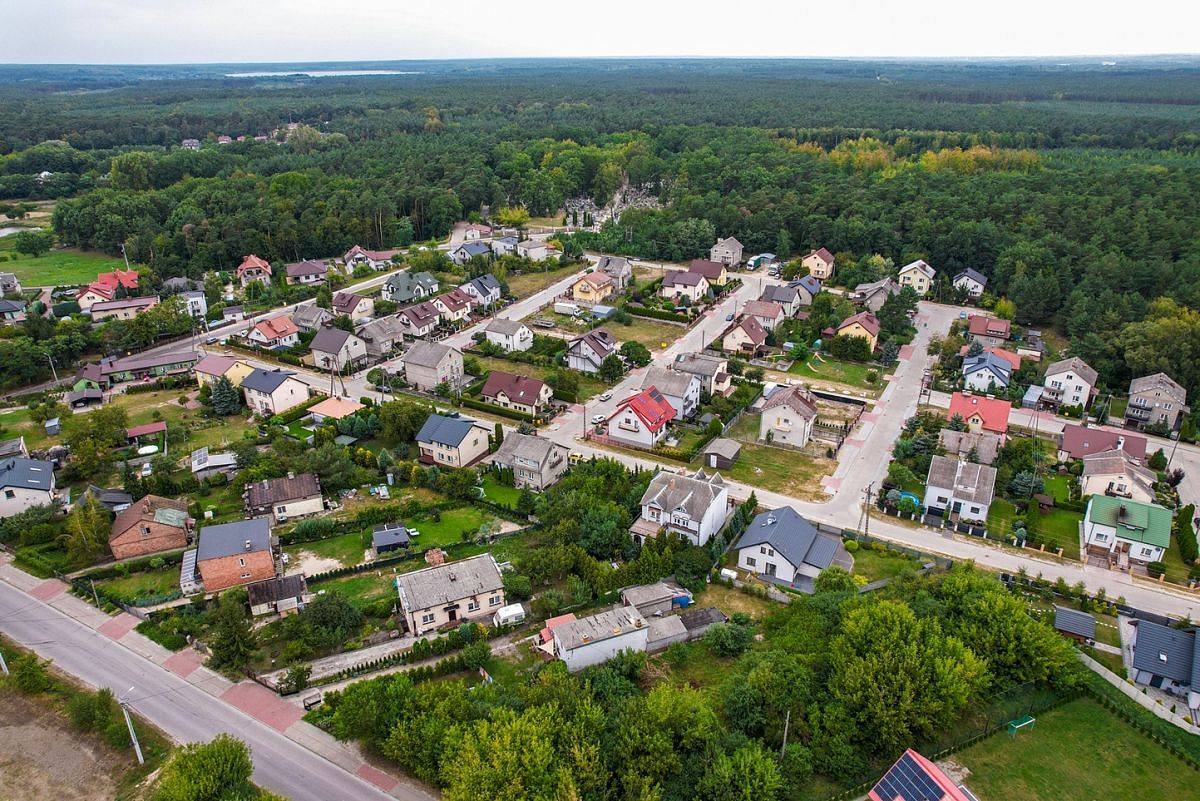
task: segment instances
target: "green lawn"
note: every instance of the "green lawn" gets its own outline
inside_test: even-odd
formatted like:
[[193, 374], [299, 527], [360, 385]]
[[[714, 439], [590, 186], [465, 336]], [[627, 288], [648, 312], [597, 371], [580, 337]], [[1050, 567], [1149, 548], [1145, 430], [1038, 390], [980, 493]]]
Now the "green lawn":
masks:
[[[468, 356], [476, 359], [484, 369], [500, 371], [512, 374], [530, 376], [543, 381], [552, 368], [490, 357], [484, 357], [468, 352]], [[602, 382], [598, 378], [578, 372], [579, 388], [579, 401], [584, 401], [608, 389], [608, 385]], [[471, 409], [470, 413], [474, 414], [477, 410]]]
[[506, 279], [509, 286], [510, 293], [518, 298], [524, 298], [534, 295], [549, 286], [578, 272], [583, 268], [579, 265], [572, 265], [542, 272], [527, 271], [518, 276], [509, 275]]
[[[373, 571], [367, 571], [362, 573], [345, 576], [315, 583], [311, 587], [312, 591], [340, 592], [352, 603], [359, 607], [364, 607], [388, 597], [397, 597], [394, 580], [390, 571], [385, 571], [384, 576], [380, 577]], [[400, 572], [417, 569], [418, 565], [414, 563], [411, 567], [402, 568]], [[419, 566], [425, 567], [422, 561]]]
[[[882, 375], [887, 372], [875, 365], [846, 362], [826, 357], [820, 359], [813, 355], [806, 360], [795, 362], [787, 372], [813, 380], [837, 383], [871, 391], [881, 391], [886, 385]], [[875, 383], [868, 382], [867, 374], [872, 371], [879, 376]]]
[[319, 557], [338, 560], [341, 566], [353, 566], [361, 563], [364, 551], [361, 534], [357, 532], [350, 533], [312, 542], [302, 543], [286, 546], [283, 550], [295, 561], [301, 552], [307, 552]]
[[678, 339], [687, 331], [686, 327], [673, 325], [651, 319], [632, 316], [630, 325], [626, 325], [619, 323], [609, 322], [604, 325], [621, 342], [636, 341], [653, 351], [661, 350]]
[[1011, 538], [1013, 531], [1012, 523], [1017, 517], [1017, 512], [1015, 506], [1007, 500], [1002, 498], [995, 498], [990, 505], [987, 523], [987, 528], [990, 535], [1007, 539]]
[[915, 571], [920, 567], [920, 560], [893, 550], [877, 551], [867, 547], [860, 547], [858, 552], [851, 554], [854, 559], [853, 574], [862, 575], [871, 581], [889, 578]]
[[423, 551], [431, 547], [461, 542], [463, 530], [477, 531], [484, 521], [495, 519], [475, 506], [465, 506], [440, 512], [440, 520], [435, 521], [430, 517], [422, 515], [407, 521], [407, 525], [418, 530], [420, 534], [414, 541], [414, 546]]
[[500, 484], [492, 474], [488, 473], [484, 478], [483, 484], [484, 494], [487, 500], [500, 504], [515, 507], [521, 491], [510, 486]]
[[1069, 487], [1070, 479], [1068, 476], [1056, 475], [1049, 475], [1044, 478], [1045, 490], [1045, 494], [1049, 495], [1057, 501], [1069, 501]]
[[141, 597], [151, 597], [165, 595], [179, 589], [180, 567], [177, 565], [169, 567], [132, 574], [126, 577], [113, 578], [97, 582], [97, 587], [102, 587], [108, 592], [128, 602]]
[[663, 681], [695, 688], [714, 688], [722, 683], [733, 666], [735, 660], [716, 657], [700, 639], [689, 643], [674, 646], [666, 652], [654, 658], [654, 664], [658, 669], [653, 672], [663, 674]]
[[40, 450], [54, 443], [55, 439], [46, 435], [44, 426], [33, 422], [30, 418], [27, 410], [0, 412], [0, 438], [13, 438], [17, 436], [24, 436], [27, 447], [31, 450]]
[[1186, 584], [1191, 567], [1183, 562], [1176, 537], [1172, 535], [1168, 549], [1162, 560], [1166, 568], [1166, 580], [1181, 584]]
[[827, 497], [820, 482], [825, 475], [832, 475], [837, 465], [836, 460], [809, 456], [798, 451], [755, 444], [744, 443], [738, 459], [730, 469], [723, 471], [727, 478], [807, 500], [823, 500]]
[[1196, 773], [1159, 745], [1122, 722], [1093, 700], [1084, 697], [1038, 716], [1035, 728], [1021, 732], [1015, 739], [1001, 733], [959, 753], [953, 758], [971, 771], [964, 784], [982, 799], [1054, 799], [1058, 801], [1095, 801], [1099, 799], [1138, 799], [1142, 801], [1173, 801], [1189, 794], [1185, 787], [1196, 786]]
[[1079, 548], [1079, 523], [1082, 519], [1082, 514], [1057, 508], [1049, 510], [1046, 514], [1039, 514], [1036, 529], [1042, 542], [1053, 538], [1063, 549], [1063, 558], [1078, 559], [1080, 555]]
[[54, 250], [35, 258], [20, 253], [15, 260], [0, 262], [0, 271], [15, 273], [24, 287], [86, 284], [92, 281], [98, 273], [124, 269], [124, 260], [96, 252], [73, 249]]

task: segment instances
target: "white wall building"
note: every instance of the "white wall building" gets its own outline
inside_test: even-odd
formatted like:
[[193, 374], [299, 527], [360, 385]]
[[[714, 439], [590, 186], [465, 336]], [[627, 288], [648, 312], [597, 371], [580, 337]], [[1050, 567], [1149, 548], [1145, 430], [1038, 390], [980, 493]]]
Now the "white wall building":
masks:
[[642, 653], [647, 650], [648, 624], [633, 607], [622, 607], [588, 617], [560, 624], [551, 629], [555, 656], [566, 664], [571, 672], [608, 661], [624, 649]]

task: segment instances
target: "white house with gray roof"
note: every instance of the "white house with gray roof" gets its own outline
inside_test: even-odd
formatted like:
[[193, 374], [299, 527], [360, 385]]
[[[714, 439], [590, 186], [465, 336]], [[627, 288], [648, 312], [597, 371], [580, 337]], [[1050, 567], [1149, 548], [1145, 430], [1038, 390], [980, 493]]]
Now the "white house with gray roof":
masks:
[[473, 306], [488, 308], [502, 298], [502, 288], [500, 283], [490, 272], [470, 280], [460, 286], [463, 291], [474, 299]]
[[1126, 425], [1135, 425], [1142, 427], [1164, 422], [1171, 430], [1179, 427], [1183, 418], [1191, 409], [1186, 405], [1187, 395], [1186, 390], [1178, 383], [1164, 373], [1157, 373], [1152, 375], [1136, 378], [1131, 381], [1125, 416]]
[[731, 377], [728, 370], [728, 360], [724, 357], [698, 353], [678, 354], [670, 369], [696, 375], [701, 381], [701, 390], [712, 395], [727, 395], [731, 390]]
[[520, 321], [497, 318], [488, 323], [484, 330], [486, 340], [508, 352], [529, 350], [533, 346], [534, 338], [534, 333], [527, 325]]
[[265, 417], [277, 415], [307, 401], [310, 396], [308, 386], [297, 378], [294, 373], [278, 369], [270, 370], [257, 368], [242, 380], [241, 386], [243, 390], [247, 407], [253, 412]]
[[557, 625], [551, 631], [555, 656], [567, 665], [568, 670], [575, 671], [605, 662], [624, 650], [643, 652], [647, 650], [649, 628], [644, 618], [632, 607], [625, 606]]
[[52, 504], [57, 498], [52, 462], [18, 457], [13, 457], [0, 462], [0, 517], [9, 517], [36, 505]]
[[738, 568], [773, 581], [811, 592], [813, 579], [822, 571], [835, 564], [849, 570], [853, 568], [853, 561], [839, 537], [821, 532], [811, 523], [789, 506], [757, 514], [737, 543]]
[[518, 433], [511, 433], [506, 435], [491, 461], [498, 467], [512, 470], [516, 487], [542, 491], [556, 483], [566, 471], [568, 464], [569, 448], [546, 438]]
[[699, 406], [702, 386], [700, 379], [691, 373], [651, 366], [647, 369], [640, 389], [646, 390], [653, 386], [657, 389], [676, 411], [677, 419], [692, 417]]
[[314, 366], [323, 371], [331, 369], [340, 372], [353, 371], [368, 359], [367, 343], [355, 334], [327, 324], [320, 329], [309, 344]]
[[488, 454], [490, 428], [476, 420], [454, 414], [430, 414], [415, 438], [420, 452], [419, 461], [424, 464], [436, 464], [459, 468], [466, 467]]
[[291, 315], [293, 323], [303, 331], [309, 332], [318, 330], [325, 324], [333, 321], [333, 314], [328, 310], [313, 304], [299, 307]]
[[402, 346], [407, 328], [396, 314], [374, 320], [358, 328], [355, 333], [366, 345], [367, 356], [376, 359], [382, 358]]
[[693, 476], [681, 475], [670, 472], [659, 472], [651, 481], [641, 500], [642, 514], [631, 527], [631, 533], [639, 543], [658, 536], [660, 530], [679, 534], [696, 545], [703, 546], [723, 527], [729, 512], [729, 498], [728, 487], [717, 472], [709, 476], [702, 469]]
[[613, 280], [615, 290], [619, 292], [627, 288], [632, 278], [632, 267], [627, 257], [605, 255], [600, 257], [596, 265], [597, 270], [610, 276]]
[[1131, 678], [1137, 683], [1150, 686], [1186, 699], [1187, 705], [1194, 717], [1200, 708], [1200, 639], [1195, 628], [1180, 629], [1147, 620], [1134, 620], [1133, 625], [1134, 634]]
[[415, 389], [431, 392], [442, 382], [454, 387], [461, 383], [464, 374], [462, 353], [456, 349], [442, 344], [419, 341], [414, 343], [402, 358], [406, 380]]
[[400, 604], [408, 631], [414, 636], [420, 636], [464, 620], [481, 620], [491, 617], [504, 603], [503, 582], [498, 564], [490, 552], [476, 556], [403, 574], [395, 578]]
[[976, 392], [985, 393], [1008, 387], [1012, 376], [1012, 366], [1008, 361], [992, 353], [984, 352], [974, 356], [968, 356], [964, 359], [962, 369], [963, 379], [965, 388]]
[[1071, 357], [1050, 364], [1046, 370], [1043, 382], [1043, 391], [1040, 397], [1042, 403], [1057, 407], [1062, 405], [1077, 406], [1087, 408], [1096, 392], [1098, 373], [1079, 357]]
[[997, 472], [995, 468], [950, 457], [934, 455], [932, 459], [926, 483], [927, 487], [923, 504], [930, 513], [949, 517], [955, 515], [965, 521], [986, 521], [989, 508], [994, 496], [994, 488]]
[[968, 298], [972, 300], [978, 300], [984, 292], [988, 282], [986, 277], [972, 268], [966, 268], [953, 277], [952, 284], [955, 288], [966, 292]]

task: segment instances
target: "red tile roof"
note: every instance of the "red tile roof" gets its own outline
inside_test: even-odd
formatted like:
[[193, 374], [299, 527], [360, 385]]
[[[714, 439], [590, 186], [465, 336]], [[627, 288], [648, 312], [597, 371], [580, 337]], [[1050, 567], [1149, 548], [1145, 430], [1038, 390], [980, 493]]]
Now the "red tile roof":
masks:
[[723, 263], [700, 259], [695, 259], [690, 262], [688, 271], [702, 275], [711, 282], [717, 280], [721, 277], [722, 273], [727, 272], [727, 267]]
[[164, 421], [158, 421], [138, 426], [128, 428], [126, 432], [128, 440], [138, 437], [152, 434], [165, 432], [168, 424]]
[[481, 393], [484, 398], [494, 398], [503, 393], [510, 401], [529, 406], [534, 406], [540, 403], [545, 383], [535, 378], [493, 370], [489, 374]]
[[983, 336], [1007, 339], [1011, 336], [1011, 325], [1010, 321], [982, 315], [971, 315], [969, 319], [969, 333], [973, 336]]
[[909, 747], [872, 789], [867, 796], [870, 801], [971, 801], [972, 797], [967, 794], [935, 764]]
[[631, 397], [619, 405], [610, 418], [614, 417], [621, 412], [624, 408], [629, 407], [642, 421], [652, 433], [656, 433], [669, 423], [676, 415], [675, 410], [654, 385]]
[[268, 339], [275, 339], [298, 333], [299, 329], [291, 319], [285, 315], [281, 315], [262, 321], [255, 325], [255, 329]]
[[332, 297], [331, 304], [335, 311], [341, 314], [347, 315], [353, 313], [365, 298], [354, 293], [346, 292], [338, 292]]
[[966, 422], [978, 414], [984, 430], [1004, 434], [1008, 429], [1009, 414], [1012, 407], [1008, 401], [979, 395], [966, 395], [960, 392], [954, 392], [951, 398], [947, 419], [953, 418], [957, 414]]
[[864, 311], [846, 319], [838, 326], [838, 332], [857, 323], [875, 337], [879, 335], [881, 328], [879, 321], [871, 311]]
[[265, 260], [253, 254], [246, 256], [236, 270], [236, 275], [240, 278], [244, 272], [253, 269], [260, 269], [268, 275], [272, 275], [272, 269], [269, 263]]
[[812, 256], [817, 256], [827, 263], [834, 263], [834, 256], [826, 248], [822, 247], [812, 251], [802, 258], [806, 259]]
[[1120, 448], [1131, 457], [1140, 461], [1145, 461], [1147, 441], [1144, 437], [1126, 431], [1115, 431], [1091, 427], [1087, 428], [1076, 424], [1066, 424], [1060, 440], [1060, 450], [1066, 451], [1072, 458], [1082, 458], [1087, 455]]

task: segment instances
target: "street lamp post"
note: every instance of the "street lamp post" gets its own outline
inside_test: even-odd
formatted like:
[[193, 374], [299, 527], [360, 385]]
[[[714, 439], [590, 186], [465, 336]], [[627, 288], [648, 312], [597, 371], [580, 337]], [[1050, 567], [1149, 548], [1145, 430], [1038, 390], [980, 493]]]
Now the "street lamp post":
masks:
[[[139, 764], [144, 764], [144, 758], [136, 732], [133, 725], [131, 717], [129, 713], [129, 701], [123, 698], [118, 702], [123, 713]], [[126, 695], [135, 688], [131, 686], [126, 692]]]
[[46, 353], [46, 357], [51, 367], [55, 385], [59, 384], [59, 379], [57, 373], [53, 360], [50, 354]]

